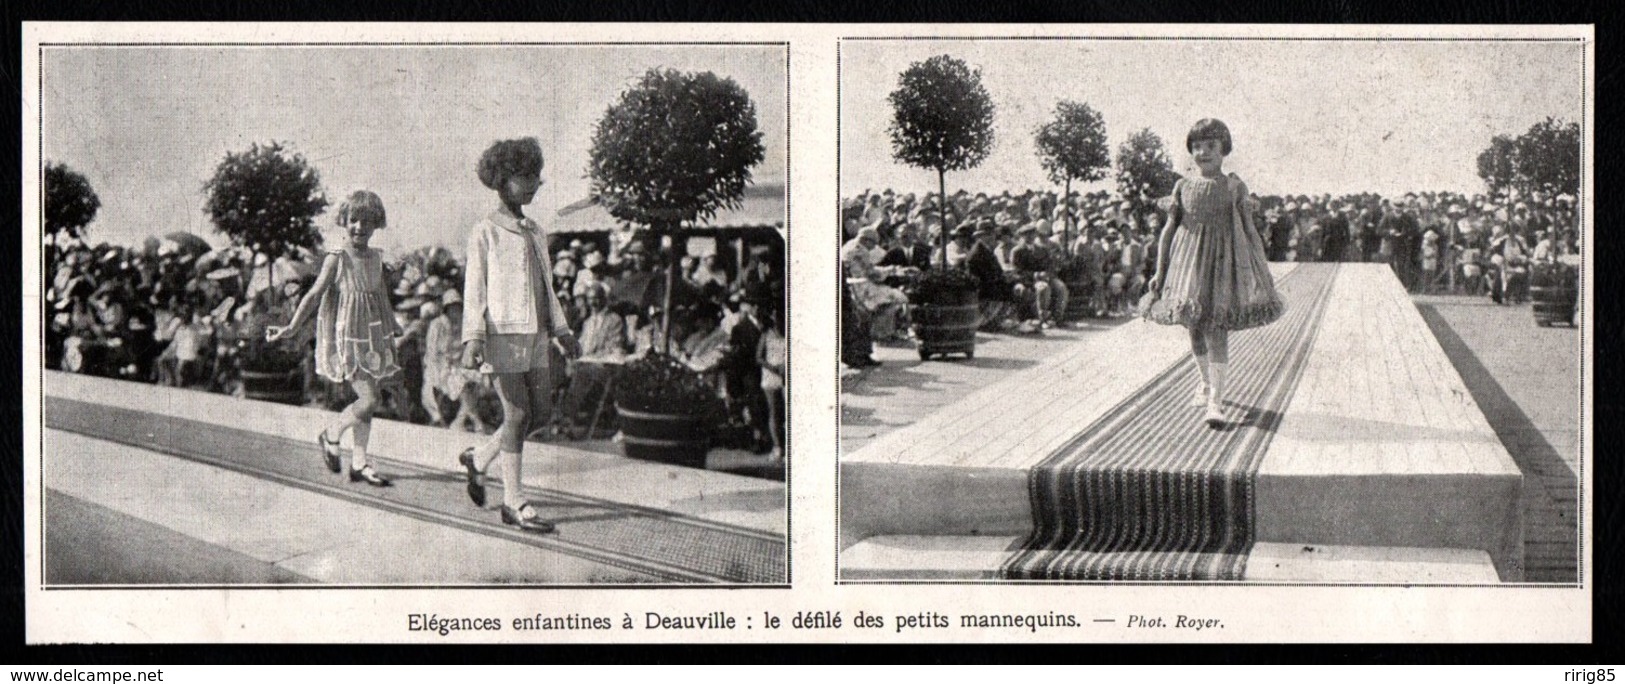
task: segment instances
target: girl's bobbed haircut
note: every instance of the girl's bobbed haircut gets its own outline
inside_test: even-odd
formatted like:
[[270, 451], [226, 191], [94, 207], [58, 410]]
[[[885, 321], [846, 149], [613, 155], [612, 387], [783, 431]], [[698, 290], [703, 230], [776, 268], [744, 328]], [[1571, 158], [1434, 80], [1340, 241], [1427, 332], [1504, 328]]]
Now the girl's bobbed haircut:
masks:
[[543, 167], [544, 160], [541, 148], [535, 137], [498, 141], [487, 148], [480, 158], [477, 169], [478, 177], [487, 188], [497, 190], [503, 186], [509, 177], [539, 174]]
[[1221, 143], [1222, 153], [1227, 156], [1231, 153], [1233, 148], [1231, 134], [1228, 128], [1222, 121], [1211, 118], [1204, 118], [1194, 124], [1187, 136], [1187, 152], [1191, 151], [1197, 141], [1208, 140], [1215, 140]]
[[385, 208], [381, 199], [376, 193], [366, 190], [357, 190], [350, 195], [341, 203], [336, 216], [336, 223], [340, 226], [347, 226], [353, 222], [358, 221], [380, 227], [387, 225]]

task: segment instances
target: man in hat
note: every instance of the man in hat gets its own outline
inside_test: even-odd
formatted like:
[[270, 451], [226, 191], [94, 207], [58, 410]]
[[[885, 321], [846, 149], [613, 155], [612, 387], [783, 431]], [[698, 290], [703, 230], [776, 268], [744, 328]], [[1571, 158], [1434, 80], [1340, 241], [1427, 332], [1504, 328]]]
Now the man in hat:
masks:
[[1016, 294], [1018, 301], [1033, 301], [1034, 322], [1041, 328], [1051, 327], [1062, 320], [1066, 305], [1066, 288], [1055, 275], [1055, 271], [1051, 256], [1044, 243], [1040, 243], [1038, 226], [1034, 223], [1027, 223], [1017, 230], [1022, 242], [1012, 251], [1012, 260], [1017, 278]]
[[[945, 250], [948, 268], [956, 268], [965, 265], [975, 244], [976, 219], [968, 219], [953, 230]], [[939, 252], [932, 250], [932, 264], [940, 265]]]
[[610, 299], [612, 303], [626, 303], [642, 308], [663, 306], [664, 301], [666, 280], [664, 268], [657, 266], [650, 246], [643, 239], [634, 239], [625, 248], [626, 266], [612, 285]]
[[1342, 211], [1342, 201], [1332, 200], [1327, 206], [1326, 210], [1320, 219], [1320, 250], [1317, 261], [1326, 262], [1337, 262], [1342, 260], [1350, 234], [1350, 226]]
[[922, 243], [919, 238], [922, 222], [915, 220], [903, 225], [898, 233], [897, 243], [877, 264], [882, 267], [895, 267], [920, 271], [928, 269], [931, 263], [932, 250], [929, 245]]
[[573, 422], [579, 423], [600, 400], [610, 401], [604, 393], [608, 389], [611, 370], [607, 364], [622, 358], [630, 350], [630, 341], [623, 317], [610, 309], [608, 291], [603, 285], [595, 285], [586, 292], [585, 299], [587, 315], [582, 321], [578, 337], [582, 350], [581, 358], [571, 362], [566, 367], [569, 383], [564, 404], [565, 416]]
[[1080, 233], [1073, 251], [1083, 286], [1082, 291], [1070, 294], [1074, 296], [1087, 298], [1089, 304], [1088, 313], [1098, 317], [1104, 314], [1106, 272], [1106, 254], [1102, 239], [1103, 229], [1098, 218], [1091, 217]]
[[740, 301], [740, 316], [728, 333], [728, 346], [722, 364], [730, 416], [735, 423], [749, 426], [758, 445], [767, 442], [766, 400], [760, 390], [761, 368], [755, 358], [765, 324], [761, 314], [763, 307], [779, 307], [772, 294], [762, 287], [754, 287], [745, 292]]
[[966, 267], [977, 281], [982, 321], [979, 327], [989, 331], [1004, 331], [1015, 325], [1011, 318], [1015, 311], [1015, 296], [1005, 271], [995, 254], [997, 230], [991, 219], [980, 219], [974, 225], [974, 244], [966, 260]]

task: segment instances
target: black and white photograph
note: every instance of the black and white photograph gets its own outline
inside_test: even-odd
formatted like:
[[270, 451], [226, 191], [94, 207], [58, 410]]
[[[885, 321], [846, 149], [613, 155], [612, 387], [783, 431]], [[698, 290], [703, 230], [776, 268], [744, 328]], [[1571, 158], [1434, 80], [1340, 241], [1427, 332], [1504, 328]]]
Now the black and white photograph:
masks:
[[840, 346], [838, 583], [1239, 583], [1340, 585], [1579, 586], [1583, 567], [1587, 334], [1589, 42], [1580, 34], [1542, 38], [1455, 37], [1390, 39], [1351, 31], [1348, 37], [955, 37], [862, 36], [841, 41], [839, 59]]
[[789, 586], [788, 43], [438, 42], [424, 41], [233, 43], [196, 32], [188, 42], [43, 41], [38, 48], [38, 141], [38, 184], [39, 264], [40, 467], [38, 580], [43, 589], [700, 585]]

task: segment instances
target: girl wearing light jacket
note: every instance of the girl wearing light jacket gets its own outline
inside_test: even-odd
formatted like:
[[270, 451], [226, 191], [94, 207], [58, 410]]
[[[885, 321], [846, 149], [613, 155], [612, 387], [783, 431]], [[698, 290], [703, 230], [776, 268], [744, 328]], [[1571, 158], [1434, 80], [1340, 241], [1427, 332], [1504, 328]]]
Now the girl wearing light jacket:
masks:
[[537, 224], [523, 215], [523, 207], [531, 202], [542, 185], [543, 154], [535, 137], [497, 142], [484, 152], [477, 167], [480, 181], [499, 195], [501, 205], [472, 228], [467, 241], [464, 296], [463, 365], [491, 376], [504, 410], [504, 421], [488, 443], [461, 453], [459, 460], [467, 472], [469, 496], [478, 505], [485, 505], [484, 475], [493, 459], [501, 455], [503, 487], [502, 522], [527, 531], [545, 533], [555, 530], [521, 494], [522, 450], [525, 436], [550, 416], [549, 344], [555, 345], [569, 358], [579, 357], [580, 349], [555, 292], [545, 237]]

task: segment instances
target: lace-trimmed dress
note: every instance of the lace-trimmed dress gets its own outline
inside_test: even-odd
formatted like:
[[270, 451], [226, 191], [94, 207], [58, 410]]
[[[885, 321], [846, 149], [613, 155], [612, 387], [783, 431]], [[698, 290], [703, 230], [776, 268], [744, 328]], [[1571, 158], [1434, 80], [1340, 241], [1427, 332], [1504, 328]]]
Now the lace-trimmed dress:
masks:
[[1276, 291], [1260, 237], [1246, 226], [1241, 216], [1246, 195], [1242, 181], [1233, 175], [1219, 178], [1189, 177], [1176, 182], [1170, 211], [1178, 215], [1178, 225], [1169, 250], [1166, 279], [1160, 296], [1143, 314], [1146, 319], [1159, 323], [1198, 329], [1238, 330], [1266, 325], [1280, 318], [1285, 308]]
[[344, 250], [330, 252], [340, 258], [335, 281], [321, 301], [317, 319], [316, 368], [318, 374], [333, 381], [347, 382], [359, 371], [380, 380], [400, 372], [392, 339], [395, 331], [394, 314], [385, 295], [381, 256], [377, 249], [370, 249], [359, 258]]

